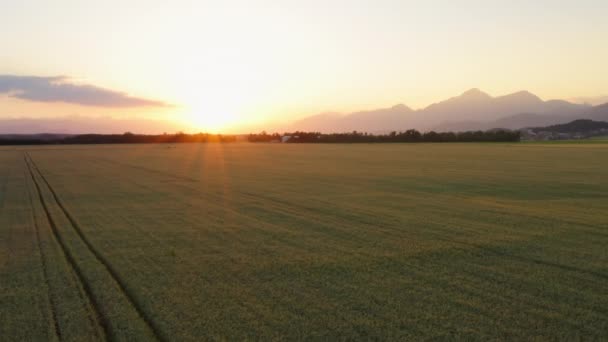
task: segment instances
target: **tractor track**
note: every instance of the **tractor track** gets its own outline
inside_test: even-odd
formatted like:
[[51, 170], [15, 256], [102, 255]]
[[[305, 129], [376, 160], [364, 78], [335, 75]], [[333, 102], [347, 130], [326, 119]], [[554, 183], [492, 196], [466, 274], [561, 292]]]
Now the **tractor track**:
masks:
[[[50, 223], [52, 218], [44, 201], [39, 185], [35, 179], [34, 174], [32, 169], [34, 169], [48, 188], [53, 198], [69, 222], [79, 238], [96, 259], [104, 268], [115, 282], [122, 293], [139, 316], [150, 330], [156, 339], [160, 341], [167, 341], [168, 339], [162, 334], [160, 330], [149, 316], [145, 312], [133, 293], [126, 285], [115, 269], [101, 253], [96, 249], [83, 232], [80, 226], [61, 201], [56, 192], [29, 154], [25, 152], [25, 158], [29, 161], [28, 165], [31, 175], [35, 182], [42, 202]], [[89, 285], [85, 281], [81, 271], [77, 268], [79, 277], [81, 281], [86, 288], [87, 294], [93, 303], [107, 339], [113, 340], [114, 335], [110, 326], [108, 318], [104, 316], [100, 310], [100, 306], [93, 295]], [[69, 252], [63, 243], [62, 248], [67, 251], [75, 266], [74, 259]], [[54, 232], [56, 233], [57, 229], [53, 221]]]
[[[57, 306], [53, 297], [51, 289], [47, 267], [47, 263], [46, 256], [43, 250], [41, 245], [40, 230], [37, 220], [32, 192], [30, 187], [28, 185], [26, 188], [32, 212], [32, 217], [34, 225], [36, 241], [37, 248], [38, 248], [42, 266], [42, 271], [47, 293], [49, 305], [51, 316], [51, 320], [53, 327], [53, 332], [59, 341], [61, 341], [62, 337], [60, 328], [57, 317], [56, 308]], [[23, 170], [26, 174], [26, 179], [29, 170], [29, 166], [27, 171]]]
[[100, 324], [103, 330], [101, 338], [103, 339], [108, 336], [108, 325], [104, 318], [101, 314], [98, 303], [97, 303], [90, 287], [83, 276], [82, 271], [76, 262], [74, 257], [68, 248], [60, 233], [54, 220], [51, 215], [39, 184], [35, 177], [35, 176], [26, 156], [24, 156], [25, 161], [31, 178], [34, 183], [41, 204], [44, 210], [48, 222], [51, 228], [55, 241], [57, 241], [62, 253], [85, 293], [86, 297], [82, 299], [86, 304], [87, 300], [91, 304], [93, 311], [93, 317], [89, 317], [93, 326], [99, 326]]

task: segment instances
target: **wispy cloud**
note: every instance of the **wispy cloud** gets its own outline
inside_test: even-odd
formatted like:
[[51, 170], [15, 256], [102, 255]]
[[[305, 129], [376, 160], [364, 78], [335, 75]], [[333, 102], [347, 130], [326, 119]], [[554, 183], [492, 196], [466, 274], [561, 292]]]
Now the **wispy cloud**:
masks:
[[46, 77], [32, 76], [0, 75], [0, 94], [8, 94], [9, 96], [25, 100], [41, 102], [62, 102], [82, 105], [86, 106], [109, 107], [160, 107], [169, 106], [165, 103], [160, 101], [130, 96], [123, 92], [103, 88], [92, 85], [82, 84], [78, 84], [70, 82], [70, 78], [63, 76]]

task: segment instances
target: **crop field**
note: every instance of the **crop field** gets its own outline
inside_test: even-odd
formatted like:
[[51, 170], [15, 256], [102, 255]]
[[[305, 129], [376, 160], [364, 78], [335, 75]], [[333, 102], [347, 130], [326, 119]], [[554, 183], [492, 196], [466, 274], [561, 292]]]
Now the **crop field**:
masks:
[[427, 339], [608, 340], [608, 142], [589, 144], [299, 144], [206, 144], [0, 147], [0, 341], [41, 340], [185, 341], [214, 340], [412, 340]]

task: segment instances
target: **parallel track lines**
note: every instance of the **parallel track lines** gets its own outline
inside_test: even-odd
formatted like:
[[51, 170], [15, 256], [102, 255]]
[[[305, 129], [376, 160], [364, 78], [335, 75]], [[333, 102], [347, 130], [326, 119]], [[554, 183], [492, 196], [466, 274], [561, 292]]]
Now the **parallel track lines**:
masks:
[[[40, 230], [37, 220], [35, 210], [34, 202], [32, 193], [29, 186], [26, 186], [26, 188], [31, 208], [32, 217], [34, 225], [35, 232], [36, 242], [38, 248], [42, 266], [42, 271], [45, 283], [51, 315], [51, 319], [53, 327], [53, 332], [58, 340], [62, 340], [61, 330], [58, 322], [56, 310], [56, 304], [51, 292], [49, 278], [48, 274], [46, 257], [41, 245]], [[26, 170], [26, 174], [28, 173]]]
[[[27, 158], [33, 167], [37, 172], [50, 191], [55, 201], [68, 220], [80, 239], [86, 246], [96, 259], [105, 269], [115, 282], [125, 297], [141, 318], [153, 334], [156, 339], [162, 341], [168, 340], [161, 332], [160, 330], [142, 308], [142, 306], [136, 299], [134, 294], [126, 285], [115, 269], [108, 261], [94, 246], [85, 235], [77, 222], [66, 208], [54, 189], [40, 170], [30, 155], [26, 153]], [[110, 327], [106, 317], [102, 317], [103, 326], [107, 336], [112, 336]], [[47, 209], [45, 209], [50, 220], [52, 219]], [[39, 193], [40, 190], [36, 182]], [[96, 305], [97, 309], [100, 306]], [[33, 172], [31, 168], [30, 172]], [[41, 200], [42, 196], [40, 192]]]
[[91, 321], [94, 325], [100, 324], [103, 330], [103, 331], [100, 337], [107, 339], [109, 328], [106, 322], [100, 312], [98, 303], [93, 295], [90, 287], [83, 276], [82, 271], [76, 262], [74, 257], [67, 247], [65, 242], [59, 232], [56, 224], [50, 213], [48, 206], [42, 194], [42, 191], [38, 182], [35, 177], [31, 167], [26, 157], [24, 157], [28, 170], [36, 188], [40, 202], [43, 208], [55, 239], [58, 243], [63, 254], [73, 272], [75, 273], [86, 295], [86, 300], [91, 303], [93, 310], [93, 317], [90, 317]]

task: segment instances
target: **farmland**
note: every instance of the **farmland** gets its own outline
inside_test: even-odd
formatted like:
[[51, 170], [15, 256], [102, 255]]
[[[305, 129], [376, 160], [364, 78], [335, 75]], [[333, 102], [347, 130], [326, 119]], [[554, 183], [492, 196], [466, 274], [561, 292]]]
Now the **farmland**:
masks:
[[608, 339], [608, 142], [590, 144], [497, 143], [481, 144], [219, 144], [60, 146], [0, 148], [0, 340], [277, 340], [542, 339]]

